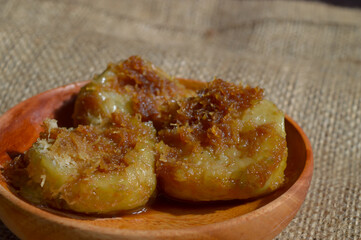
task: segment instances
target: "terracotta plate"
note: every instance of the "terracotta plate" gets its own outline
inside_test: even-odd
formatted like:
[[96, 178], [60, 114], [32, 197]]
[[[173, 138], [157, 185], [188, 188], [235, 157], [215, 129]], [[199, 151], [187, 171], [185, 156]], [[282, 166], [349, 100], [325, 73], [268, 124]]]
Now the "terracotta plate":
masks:
[[[296, 214], [305, 198], [311, 180], [313, 169], [313, 161], [310, 143], [303, 131], [290, 117], [286, 116], [286, 130], [289, 153], [286, 172], [287, 181], [284, 187], [269, 195], [260, 198], [243, 201], [234, 201], [216, 202], [204, 204], [190, 204], [180, 203], [161, 198], [157, 199], [144, 213], [110, 217], [99, 217], [79, 215], [48, 209], [40, 209], [22, 200], [11, 191], [0, 174], [0, 218], [8, 227], [12, 231], [21, 239], [85, 239], [89, 240], [96, 239], [241, 239], [272, 239], [284, 229]], [[75, 97], [80, 88], [85, 82], [68, 85], [47, 91], [22, 102], [4, 114], [0, 119], [0, 165], [4, 165], [7, 161], [11, 161], [12, 157], [27, 150], [36, 140], [41, 129], [41, 122], [48, 117], [53, 117], [59, 120], [60, 126], [70, 126], [72, 109]], [[182, 80], [186, 86], [198, 88], [204, 84], [193, 80]]]

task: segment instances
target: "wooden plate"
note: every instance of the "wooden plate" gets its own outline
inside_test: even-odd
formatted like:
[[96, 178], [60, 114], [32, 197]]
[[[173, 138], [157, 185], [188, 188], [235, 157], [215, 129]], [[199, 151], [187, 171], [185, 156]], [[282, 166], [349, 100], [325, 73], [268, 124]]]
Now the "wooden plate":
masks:
[[[313, 157], [310, 143], [303, 131], [290, 117], [286, 116], [285, 124], [287, 137], [289, 156], [285, 173], [287, 181], [284, 187], [269, 195], [260, 198], [243, 201], [228, 201], [203, 204], [186, 204], [160, 198], [144, 213], [105, 218], [77, 215], [50, 209], [40, 209], [24, 201], [14, 194], [4, 180], [0, 174], [0, 217], [10, 230], [14, 232], [20, 239], [51, 239], [55, 240], [66, 239], [182, 239], [272, 239], [282, 231], [294, 217], [304, 200], [311, 181], [313, 169]], [[22, 102], [4, 114], [0, 119], [0, 166], [11, 160], [14, 155], [25, 152], [36, 140], [41, 129], [41, 124], [46, 117], [55, 117], [61, 126], [70, 126], [74, 100], [79, 90], [86, 82], [68, 85], [47, 91]], [[185, 85], [192, 88], [200, 88], [204, 83], [192, 80], [182, 80]]]

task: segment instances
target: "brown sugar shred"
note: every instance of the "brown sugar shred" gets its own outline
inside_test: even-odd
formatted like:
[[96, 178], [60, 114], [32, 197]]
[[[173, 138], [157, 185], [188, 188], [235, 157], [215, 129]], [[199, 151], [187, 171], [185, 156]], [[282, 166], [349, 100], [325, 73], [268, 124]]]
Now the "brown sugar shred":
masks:
[[263, 96], [263, 90], [257, 87], [255, 88], [238, 86], [219, 79], [210, 82], [207, 87], [197, 92], [197, 96], [188, 98], [184, 101], [180, 102], [176, 114], [172, 113], [173, 117], [172, 122], [164, 129], [159, 132], [159, 136], [164, 142], [173, 147], [183, 148], [190, 144], [195, 147], [200, 146], [204, 147], [210, 145], [216, 148], [219, 148], [225, 145], [232, 145], [238, 142], [239, 137], [237, 132], [232, 129], [231, 123], [235, 116], [240, 116], [246, 110], [262, 100]]
[[171, 80], [169, 76], [149, 63], [136, 56], [132, 56], [124, 62], [121, 66], [117, 66], [117, 72], [122, 72], [123, 74], [118, 75], [118, 82], [120, 86], [130, 85], [134, 87], [134, 92], [132, 98], [134, 113], [140, 113], [143, 121], [147, 121], [151, 120], [155, 126], [157, 128], [165, 122], [169, 122], [167, 112], [170, 107], [168, 101], [187, 95], [190, 91], [186, 89], [183, 85], [178, 84], [174, 81]]
[[[177, 82], [177, 80], [169, 76], [161, 70], [157, 68], [150, 63], [137, 56], [133, 56], [118, 64], [109, 64], [106, 72], [114, 73], [106, 77], [105, 83], [101, 83], [98, 87], [100, 92], [104, 88], [116, 90], [119, 94], [123, 94], [125, 92], [131, 96], [131, 107], [134, 114], [140, 114], [142, 121], [152, 121], [155, 127], [159, 128], [164, 125], [165, 122], [169, 122], [169, 109], [171, 109], [172, 101], [180, 98], [189, 96], [194, 94], [194, 92]], [[85, 109], [93, 109], [96, 104], [93, 100], [94, 96], [90, 94], [86, 94], [85, 99], [81, 100], [86, 104]]]
[[91, 156], [100, 160], [100, 163], [96, 163], [99, 172], [106, 172], [127, 167], [130, 164], [123, 158], [127, 153], [133, 149], [137, 142], [139, 136], [146, 134], [147, 129], [141, 127], [144, 127], [136, 121], [132, 120], [125, 115], [117, 113], [112, 113], [112, 124], [104, 129], [96, 126], [86, 125], [80, 125], [72, 131], [62, 128], [54, 128], [47, 132], [42, 132], [40, 135], [40, 139], [53, 139], [55, 142], [52, 147], [52, 151], [59, 153], [67, 151], [76, 162], [82, 162], [82, 154]]

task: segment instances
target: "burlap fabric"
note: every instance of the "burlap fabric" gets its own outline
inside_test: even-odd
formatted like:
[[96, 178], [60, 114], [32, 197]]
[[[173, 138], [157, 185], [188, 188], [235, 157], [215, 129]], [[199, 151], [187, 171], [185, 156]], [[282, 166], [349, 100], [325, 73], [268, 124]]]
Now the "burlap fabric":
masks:
[[[108, 62], [126, 58], [131, 55], [138, 54], [150, 60], [172, 74], [184, 77], [205, 80], [211, 80], [216, 76], [229, 81], [239, 81], [265, 88], [267, 98], [273, 101], [301, 125], [312, 142], [315, 162], [314, 175], [309, 193], [300, 211], [296, 217], [276, 239], [361, 239], [361, 10], [337, 7], [318, 2], [270, 1], [223, 1], [219, 0], [177, 1], [156, 0], [128, 1], [76, 1], [24, 0], [8, 1], [0, 0], [0, 115], [21, 101], [46, 90], [69, 83], [87, 79], [104, 68]], [[14, 235], [0, 222], [0, 239], [17, 239]]]

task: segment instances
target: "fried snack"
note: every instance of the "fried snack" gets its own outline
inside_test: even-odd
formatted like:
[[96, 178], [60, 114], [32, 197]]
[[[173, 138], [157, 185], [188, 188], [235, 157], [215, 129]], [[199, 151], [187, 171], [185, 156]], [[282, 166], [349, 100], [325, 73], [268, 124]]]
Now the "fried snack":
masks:
[[157, 129], [169, 121], [169, 117], [168, 113], [173, 106], [175, 106], [175, 101], [188, 96], [195, 95], [194, 91], [188, 89], [179, 83], [176, 79], [169, 76], [164, 72], [150, 63], [137, 56], [133, 56], [117, 64], [111, 63], [103, 73], [95, 77], [91, 82], [81, 89], [76, 101], [73, 117], [75, 124], [102, 124], [108, 121], [111, 117], [112, 113], [118, 111], [134, 115], [139, 113], [143, 121], [152, 121], [154, 125]]
[[238, 86], [218, 79], [212, 82], [205, 88], [198, 92], [198, 96], [185, 99], [179, 102], [179, 109], [172, 113], [173, 117], [172, 122], [166, 127], [158, 132], [160, 142], [157, 146], [159, 157], [156, 163], [156, 171], [160, 188], [169, 196], [173, 198], [190, 201], [205, 201], [239, 199], [246, 199], [265, 194], [276, 189], [281, 186], [284, 180], [284, 170], [286, 166], [287, 152], [284, 125], [284, 114], [272, 103], [263, 99], [263, 89]]
[[33, 203], [43, 204], [60, 209], [69, 209], [77, 212], [103, 214], [135, 209], [144, 206], [153, 194], [156, 187], [156, 177], [154, 170], [155, 142], [156, 144], [155, 131], [151, 123], [142, 123], [140, 119], [122, 114], [112, 114], [111, 123], [107, 126], [80, 125], [76, 128], [67, 129], [58, 127], [56, 120], [45, 120], [44, 125], [45, 131], [41, 133], [40, 137], [34, 145], [26, 152], [23, 162], [27, 165], [25, 169], [29, 179], [26, 184], [20, 187], [20, 194]]
[[144, 206], [155, 193], [156, 185], [166, 194], [173, 198], [190, 201], [209, 201], [253, 198], [270, 192], [283, 185], [287, 156], [286, 136], [284, 126], [284, 114], [272, 103], [263, 99], [263, 89], [238, 86], [219, 79], [213, 81], [197, 92], [188, 88], [153, 65], [136, 56], [116, 64], [109, 64], [106, 70], [81, 89], [76, 100], [73, 116], [75, 128], [60, 128], [55, 120], [45, 120], [44, 129], [36, 143], [21, 157], [15, 158], [5, 172], [5, 176], [24, 198], [33, 203], [83, 213], [107, 214], [137, 209]]

